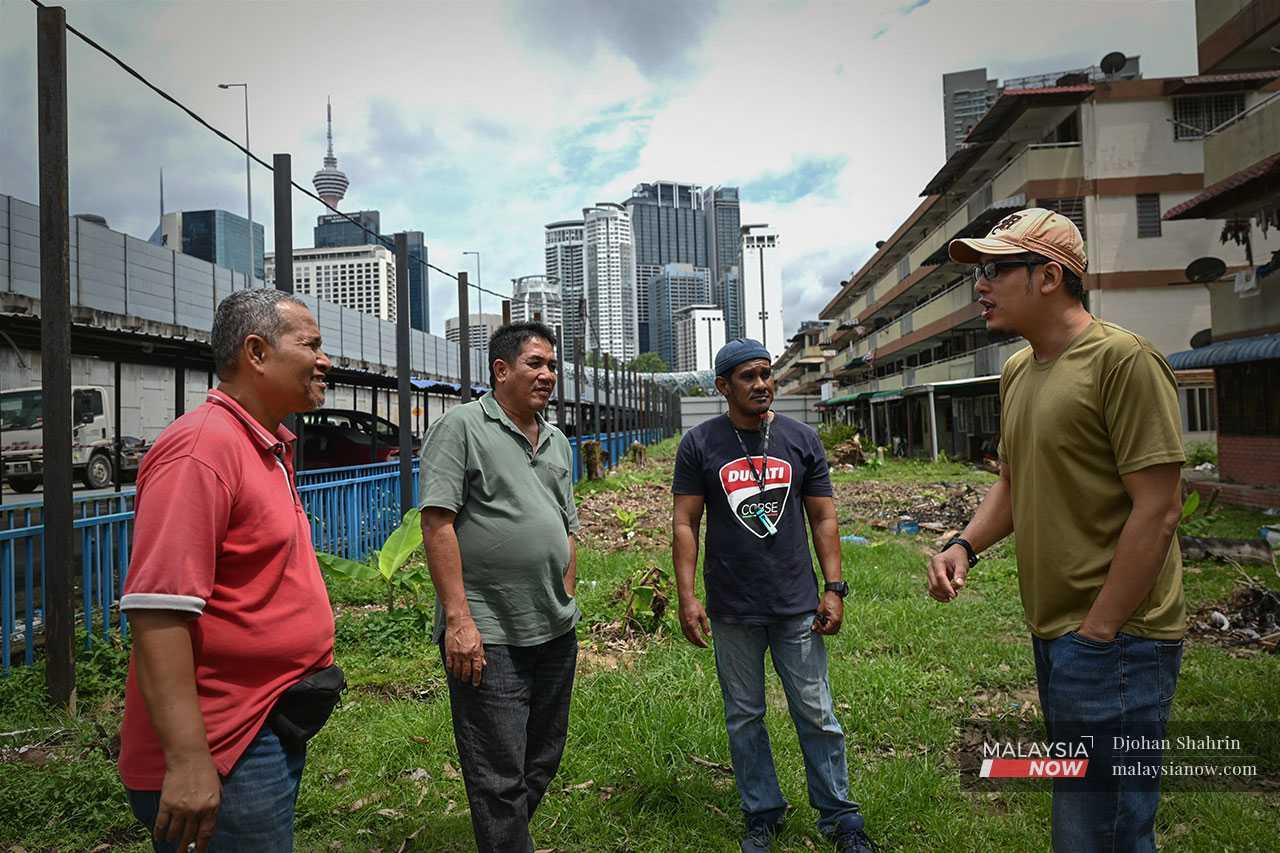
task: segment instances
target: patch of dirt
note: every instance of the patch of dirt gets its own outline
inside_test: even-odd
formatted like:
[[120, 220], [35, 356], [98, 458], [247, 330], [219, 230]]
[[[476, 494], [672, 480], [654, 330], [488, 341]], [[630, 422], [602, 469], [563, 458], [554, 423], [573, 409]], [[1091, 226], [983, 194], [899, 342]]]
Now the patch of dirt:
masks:
[[923, 531], [939, 536], [953, 530], [964, 529], [988, 490], [988, 486], [945, 482], [932, 484], [863, 481], [835, 484], [835, 495], [841, 522], [857, 520], [882, 529], [891, 529], [905, 516], [917, 522]]
[[624, 490], [603, 491], [590, 495], [584, 499], [578, 509], [582, 529], [579, 536], [580, 544], [599, 550], [614, 551], [636, 548], [668, 549], [671, 541], [670, 525], [671, 497], [669, 485], [658, 483], [638, 483]]
[[629, 630], [620, 622], [608, 622], [590, 625], [587, 636], [580, 641], [577, 666], [579, 674], [586, 674], [634, 669], [639, 658], [644, 654], [654, 637], [639, 631]]
[[1243, 580], [1225, 601], [1205, 605], [1193, 613], [1189, 620], [1189, 635], [1197, 639], [1225, 647], [1256, 652], [1280, 653], [1280, 594], [1250, 579]]

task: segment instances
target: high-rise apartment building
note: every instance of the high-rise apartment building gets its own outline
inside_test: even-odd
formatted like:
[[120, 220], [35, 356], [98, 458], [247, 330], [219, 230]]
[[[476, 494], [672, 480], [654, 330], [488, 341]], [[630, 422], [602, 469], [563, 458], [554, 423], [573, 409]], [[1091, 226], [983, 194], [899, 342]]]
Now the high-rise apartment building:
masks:
[[[502, 324], [502, 316], [498, 314], [482, 313], [468, 314], [469, 320], [468, 338], [469, 345], [473, 352], [487, 353], [488, 343], [493, 334]], [[445, 334], [446, 340], [455, 344], [460, 342], [461, 338], [459, 317], [450, 317], [445, 320]]]
[[668, 181], [638, 184], [632, 191], [632, 196], [623, 203], [631, 218], [636, 268], [638, 345], [641, 352], [656, 351], [656, 343], [652, 340], [649, 300], [649, 283], [667, 264], [680, 263], [707, 270], [710, 279], [710, 262], [708, 254], [708, 232], [703, 203], [703, 191], [699, 186]]
[[650, 336], [650, 351], [656, 352], [670, 365], [675, 364], [677, 359], [674, 317], [676, 312], [689, 305], [704, 305], [710, 303], [711, 290], [709, 270], [684, 263], [672, 263], [663, 266], [649, 281], [648, 292], [651, 313]]
[[[545, 226], [545, 272], [548, 279], [558, 282], [560, 289], [566, 355], [572, 352], [574, 341], [582, 338], [583, 332], [579, 322], [579, 300], [584, 295], [583, 240], [584, 224], [582, 220], [570, 220], [550, 223]], [[584, 342], [582, 348], [585, 353], [589, 346]]]
[[[330, 214], [319, 216], [316, 225], [313, 229], [313, 241], [316, 248], [365, 245], [376, 243], [381, 233], [380, 211], [375, 210], [350, 211], [344, 215]], [[359, 224], [354, 223], [349, 220], [354, 218]]]
[[[535, 321], [540, 322], [554, 330], [563, 324], [563, 310], [560, 284], [550, 277], [541, 275], [530, 275], [512, 279], [513, 292], [511, 303], [511, 319], [513, 323]], [[564, 351], [566, 360], [572, 357], [571, 341], [566, 337], [564, 341]], [[562, 329], [561, 336], [565, 336]]]
[[598, 349], [628, 363], [638, 354], [637, 301], [636, 273], [631, 222], [627, 209], [619, 204], [605, 202], [583, 209], [583, 246], [584, 292], [587, 302], [589, 328], [586, 332], [585, 350]]
[[781, 277], [781, 266], [777, 256], [778, 236], [767, 224], [749, 224], [741, 227], [742, 252], [741, 287], [743, 295], [744, 337], [760, 341], [776, 360], [786, 348], [787, 343], [783, 336]]
[[729, 339], [743, 338], [742, 294], [740, 286], [741, 242], [740, 190], [736, 187], [714, 186], [704, 189], [702, 194], [707, 236], [707, 247], [713, 292], [712, 300], [724, 310], [726, 330]]
[[951, 157], [964, 139], [998, 97], [1000, 93], [999, 80], [987, 78], [986, 67], [944, 74], [942, 79], [943, 87], [944, 133], [947, 159]]
[[[295, 249], [293, 253], [294, 293], [302, 295], [311, 295], [335, 304], [392, 321], [397, 317], [395, 256], [384, 245]], [[266, 255], [266, 286], [273, 287], [275, 283], [274, 253]]]
[[672, 369], [677, 371], [714, 370], [714, 356], [726, 341], [725, 323], [723, 309], [713, 304], [687, 305], [674, 313], [675, 360], [671, 363]]
[[264, 229], [260, 223], [253, 223], [253, 260], [250, 260], [249, 224], [247, 219], [224, 210], [200, 210], [168, 213], [163, 215], [159, 224], [149, 241], [243, 274], [251, 273], [261, 280], [264, 273]]

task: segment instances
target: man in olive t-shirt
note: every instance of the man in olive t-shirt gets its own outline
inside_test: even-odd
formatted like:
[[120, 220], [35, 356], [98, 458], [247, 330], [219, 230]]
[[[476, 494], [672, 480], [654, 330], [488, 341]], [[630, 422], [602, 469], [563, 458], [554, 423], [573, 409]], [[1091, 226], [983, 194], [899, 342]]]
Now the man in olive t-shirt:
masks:
[[[1041, 208], [1007, 215], [984, 239], [958, 239], [949, 244], [951, 260], [970, 265], [983, 317], [991, 332], [1022, 335], [1031, 345], [1009, 359], [1001, 375], [1001, 474], [965, 530], [930, 561], [929, 594], [945, 604], [960, 594], [980, 551], [1015, 532], [1021, 597], [1032, 638], [1040, 700], [1050, 740], [1084, 744], [1090, 761], [1086, 779], [1054, 781], [1053, 844], [1057, 851], [1153, 851], [1160, 752], [1124, 756], [1114, 746], [1115, 735], [1163, 740], [1179, 669], [1186, 618], [1181, 581], [1181, 558], [1175, 534], [1180, 515], [1181, 430], [1174, 375], [1164, 358], [1142, 337], [1092, 317], [1082, 302], [1087, 257], [1079, 230], [1064, 216]], [[1133, 777], [1114, 773], [1122, 763]]]
[[501, 326], [489, 343], [494, 392], [451, 410], [430, 429], [422, 449], [422, 525], [429, 569], [437, 594], [435, 636], [445, 660], [454, 730], [478, 848], [485, 853], [533, 853], [529, 823], [560, 763], [568, 727], [570, 699], [576, 664], [575, 539], [579, 524], [572, 491], [570, 446], [565, 436], [541, 415], [556, 384], [555, 336], [539, 322]]

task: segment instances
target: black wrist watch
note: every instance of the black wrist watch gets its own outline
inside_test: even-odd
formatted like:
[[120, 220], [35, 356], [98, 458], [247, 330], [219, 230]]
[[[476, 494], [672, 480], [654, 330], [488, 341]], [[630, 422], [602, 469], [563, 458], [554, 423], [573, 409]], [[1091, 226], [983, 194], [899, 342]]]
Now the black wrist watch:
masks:
[[824, 586], [824, 592], [834, 592], [843, 600], [849, 593], [849, 587], [847, 582], [841, 581], [835, 582], [826, 582]]
[[946, 542], [939, 553], [943, 552], [955, 545], [961, 545], [966, 552], [969, 568], [973, 568], [978, 563], [980, 558], [972, 546], [967, 540], [960, 536], [955, 536]]

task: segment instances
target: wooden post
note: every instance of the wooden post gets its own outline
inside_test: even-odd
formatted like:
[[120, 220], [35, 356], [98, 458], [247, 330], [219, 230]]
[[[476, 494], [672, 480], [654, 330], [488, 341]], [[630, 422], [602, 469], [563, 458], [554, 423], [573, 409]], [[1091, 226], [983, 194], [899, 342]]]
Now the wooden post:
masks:
[[74, 610], [71, 602], [73, 553], [71, 338], [70, 313], [67, 78], [65, 9], [58, 7], [42, 7], [37, 10], [37, 65], [40, 238], [44, 478], [43, 489], [45, 588], [46, 691], [50, 702], [75, 714]]

